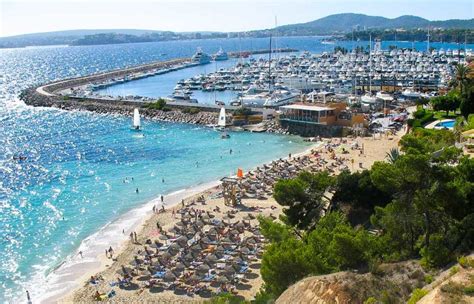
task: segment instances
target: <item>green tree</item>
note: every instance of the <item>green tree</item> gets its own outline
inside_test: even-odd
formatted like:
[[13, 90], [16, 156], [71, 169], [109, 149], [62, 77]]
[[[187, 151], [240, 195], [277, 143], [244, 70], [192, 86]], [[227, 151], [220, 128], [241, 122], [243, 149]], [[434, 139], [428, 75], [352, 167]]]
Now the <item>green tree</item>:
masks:
[[313, 174], [306, 172], [301, 172], [296, 178], [285, 180], [281, 180], [277, 182], [274, 188], [274, 198], [279, 204], [285, 207], [283, 211], [289, 224], [300, 229], [306, 229], [312, 227], [317, 222], [321, 215], [326, 204], [324, 197], [325, 192], [334, 184], [334, 178], [330, 176], [327, 172], [320, 172]]
[[474, 114], [474, 85], [470, 84], [472, 85], [466, 87], [462, 96], [462, 100], [460, 104], [460, 110], [462, 115], [463, 115], [467, 120], [470, 114]]
[[361, 224], [366, 225], [369, 221], [370, 216], [373, 212], [375, 206], [384, 206], [392, 200], [392, 192], [385, 192], [375, 187], [371, 179], [369, 170], [362, 170], [364, 171], [352, 173], [348, 171], [341, 172], [337, 177], [334, 194], [331, 200], [331, 205], [335, 208], [344, 209], [349, 221], [353, 226]]
[[446, 111], [446, 115], [448, 116], [450, 111], [456, 111], [456, 110], [459, 106], [461, 102], [459, 95], [452, 91], [446, 95], [436, 97], [431, 99], [431, 102], [430, 100], [432, 106], [435, 111]]
[[456, 74], [455, 81], [456, 85], [459, 89], [461, 93], [462, 95], [463, 93], [465, 84], [468, 78], [469, 72], [470, 74], [470, 69], [467, 65], [461, 64], [457, 64], [455, 68], [456, 68]]

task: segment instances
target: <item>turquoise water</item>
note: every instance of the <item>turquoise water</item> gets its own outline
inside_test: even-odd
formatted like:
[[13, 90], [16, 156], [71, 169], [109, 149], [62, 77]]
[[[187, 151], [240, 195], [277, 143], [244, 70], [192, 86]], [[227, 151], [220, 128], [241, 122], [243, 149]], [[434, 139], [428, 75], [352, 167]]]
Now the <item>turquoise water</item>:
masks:
[[[78, 112], [67, 112], [51, 109], [36, 109], [24, 106], [16, 98], [23, 88], [36, 84], [159, 60], [190, 56], [199, 45], [207, 52], [214, 53], [222, 46], [226, 51], [239, 50], [240, 46], [238, 39], [196, 40], [120, 45], [73, 47], [47, 47], [0, 50], [0, 253], [0, 302], [17, 302], [24, 299], [24, 288], [30, 289], [35, 297], [44, 289], [44, 279], [50, 271], [76, 250], [82, 240], [129, 210], [161, 194], [218, 178], [235, 172], [237, 167], [250, 168], [267, 161], [308, 147], [298, 138], [265, 134], [231, 133], [231, 140], [220, 140], [216, 132], [201, 127], [144, 121], [145, 138], [137, 138], [129, 130], [131, 119]], [[309, 37], [280, 38], [277, 45], [316, 52], [329, 51], [335, 46], [321, 45], [319, 38]], [[260, 49], [268, 46], [268, 39], [242, 39], [241, 49]], [[15, 155], [27, 157], [22, 161], [14, 160]], [[455, 48], [456, 45], [443, 44], [443, 48]], [[170, 86], [171, 81], [162, 83], [164, 87]], [[418, 43], [416, 47], [423, 48], [426, 44]], [[180, 74], [181, 78], [193, 77]], [[340, 44], [350, 46], [350, 42]], [[404, 43], [408, 48], [412, 43]], [[130, 182], [124, 183], [126, 177]]]

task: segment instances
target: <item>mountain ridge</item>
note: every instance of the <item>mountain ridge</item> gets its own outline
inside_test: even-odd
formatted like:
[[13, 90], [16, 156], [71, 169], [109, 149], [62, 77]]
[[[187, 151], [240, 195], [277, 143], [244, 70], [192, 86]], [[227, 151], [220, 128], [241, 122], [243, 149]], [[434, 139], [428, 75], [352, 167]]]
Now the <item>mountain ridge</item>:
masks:
[[[347, 34], [354, 30], [358, 31], [362, 30], [405, 29], [430, 28], [474, 30], [474, 19], [456, 19], [431, 21], [417, 16], [409, 15], [404, 15], [394, 18], [390, 18], [354, 13], [342, 13], [327, 16], [311, 21], [302, 23], [283, 25], [276, 28], [250, 31], [229, 33], [233, 37], [241, 36], [248, 37], [266, 37], [276, 32], [282, 36]], [[106, 43], [125, 43], [204, 38], [219, 38], [226, 37], [227, 33], [207, 31], [178, 32], [144, 29], [77, 29], [71, 30], [24, 34], [14, 36], [0, 37], [0, 48], [34, 46], [62, 44], [75, 45], [82, 41], [88, 41], [94, 44], [101, 44], [99, 39], [93, 36], [106, 34], [107, 39]], [[119, 35], [119, 40], [112, 36]]]

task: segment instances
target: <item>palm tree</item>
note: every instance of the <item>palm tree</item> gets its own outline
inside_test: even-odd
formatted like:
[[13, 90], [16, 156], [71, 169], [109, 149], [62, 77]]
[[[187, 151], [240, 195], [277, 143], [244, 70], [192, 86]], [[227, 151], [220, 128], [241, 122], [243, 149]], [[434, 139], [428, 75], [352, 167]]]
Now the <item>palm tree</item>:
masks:
[[461, 64], [457, 64], [456, 67], [456, 77], [455, 81], [456, 85], [460, 88], [461, 95], [462, 94], [464, 90], [464, 84], [466, 81], [470, 72], [470, 68], [466, 65]]
[[396, 148], [391, 148], [389, 152], [386, 153], [386, 157], [391, 164], [395, 163], [396, 161], [400, 156], [400, 151]]

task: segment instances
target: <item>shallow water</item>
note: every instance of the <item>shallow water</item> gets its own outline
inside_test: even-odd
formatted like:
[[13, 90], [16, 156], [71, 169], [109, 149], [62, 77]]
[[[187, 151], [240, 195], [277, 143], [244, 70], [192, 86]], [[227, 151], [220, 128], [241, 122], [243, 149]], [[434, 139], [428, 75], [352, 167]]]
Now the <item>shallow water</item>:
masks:
[[[231, 133], [230, 140], [221, 140], [216, 132], [202, 127], [178, 124], [144, 121], [144, 138], [130, 131], [130, 118], [107, 116], [90, 113], [31, 108], [17, 101], [17, 97], [21, 90], [34, 84], [160, 60], [190, 56], [198, 45], [211, 54], [222, 46], [226, 51], [239, 50], [239, 41], [235, 39], [223, 39], [100, 46], [70, 47], [47, 47], [0, 50], [0, 253], [0, 302], [17, 302], [24, 299], [24, 288], [30, 289], [35, 299], [44, 288], [44, 281], [49, 272], [79, 247], [82, 240], [121, 215], [160, 194], [216, 179], [235, 172], [238, 167], [247, 169], [276, 158], [304, 149], [308, 146], [298, 138], [265, 134]], [[334, 46], [322, 45], [318, 39], [307, 37], [279, 38], [278, 47], [290, 47], [317, 52], [331, 50]], [[242, 39], [241, 49], [259, 49], [268, 47], [268, 39]], [[12, 158], [23, 155], [26, 160], [18, 161]]]

